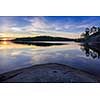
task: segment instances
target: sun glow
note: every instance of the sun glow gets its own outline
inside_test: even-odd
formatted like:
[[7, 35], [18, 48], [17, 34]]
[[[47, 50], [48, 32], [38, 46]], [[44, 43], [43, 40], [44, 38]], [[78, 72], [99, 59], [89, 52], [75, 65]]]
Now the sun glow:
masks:
[[4, 40], [2, 43], [3, 45], [7, 45], [7, 41]]
[[5, 45], [7, 45], [7, 38], [3, 38], [2, 40], [2, 44]]

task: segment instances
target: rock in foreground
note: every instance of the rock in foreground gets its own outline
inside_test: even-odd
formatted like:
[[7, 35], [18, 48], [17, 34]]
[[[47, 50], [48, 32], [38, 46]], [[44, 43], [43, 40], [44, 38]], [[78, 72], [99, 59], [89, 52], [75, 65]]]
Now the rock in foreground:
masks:
[[45, 64], [37, 65], [30, 67], [17, 70], [5, 73], [0, 75], [0, 82], [5, 83], [88, 83], [86, 82], [90, 83], [94, 83], [99, 82], [99, 79], [96, 77], [88, 73], [78, 70], [62, 64], [50, 63], [49, 64]]

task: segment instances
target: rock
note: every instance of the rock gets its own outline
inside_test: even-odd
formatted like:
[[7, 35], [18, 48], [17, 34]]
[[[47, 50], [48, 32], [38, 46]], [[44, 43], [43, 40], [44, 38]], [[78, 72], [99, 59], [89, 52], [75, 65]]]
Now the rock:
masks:
[[86, 82], [90, 83], [90, 82], [94, 83], [99, 82], [99, 79], [97, 77], [90, 74], [86, 72], [84, 72], [66, 65], [53, 63], [48, 63], [50, 64], [33, 65], [35, 66], [30, 67], [17, 70], [5, 73], [0, 75], [0, 82], [7, 83], [7, 82], [10, 83], [88, 83]]

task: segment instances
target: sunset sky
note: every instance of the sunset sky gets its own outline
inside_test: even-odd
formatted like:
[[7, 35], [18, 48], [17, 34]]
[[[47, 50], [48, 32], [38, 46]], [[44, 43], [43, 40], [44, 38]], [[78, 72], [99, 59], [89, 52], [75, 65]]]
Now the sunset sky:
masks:
[[79, 37], [80, 33], [84, 32], [84, 29], [87, 27], [96, 26], [100, 26], [100, 17], [92, 16], [88, 17], [90, 16], [76, 16], [78, 17], [74, 16], [73, 17], [71, 16], [47, 16], [43, 17], [43, 16], [38, 17], [34, 16], [35, 17], [31, 16], [12, 16], [6, 17], [8, 16], [4, 17], [6, 16], [0, 16], [0, 35], [1, 39], [3, 37], [25, 37], [41, 35], [42, 35], [59, 36], [71, 38], [75, 38]]

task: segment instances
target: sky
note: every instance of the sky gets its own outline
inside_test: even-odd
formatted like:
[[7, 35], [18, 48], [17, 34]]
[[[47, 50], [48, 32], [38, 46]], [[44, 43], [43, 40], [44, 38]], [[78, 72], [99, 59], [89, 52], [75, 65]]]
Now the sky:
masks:
[[0, 16], [0, 37], [25, 37], [41, 35], [42, 35], [59, 36], [71, 38], [75, 38], [79, 37], [81, 33], [83, 33], [86, 27], [90, 27], [89, 28], [93, 26], [100, 26], [100, 16]]

